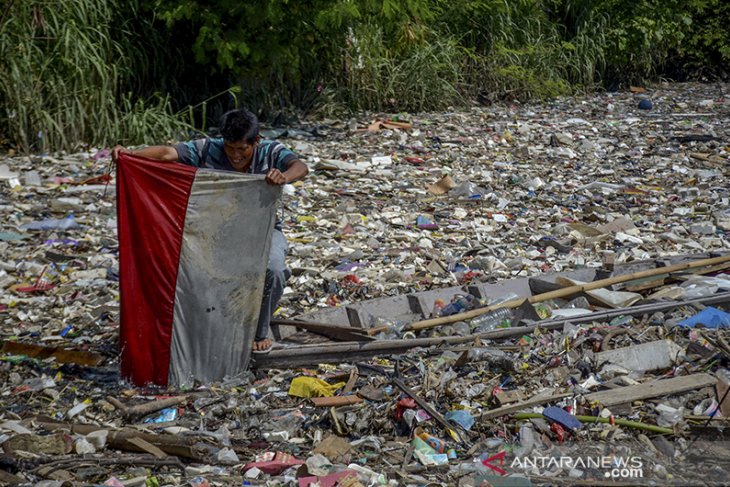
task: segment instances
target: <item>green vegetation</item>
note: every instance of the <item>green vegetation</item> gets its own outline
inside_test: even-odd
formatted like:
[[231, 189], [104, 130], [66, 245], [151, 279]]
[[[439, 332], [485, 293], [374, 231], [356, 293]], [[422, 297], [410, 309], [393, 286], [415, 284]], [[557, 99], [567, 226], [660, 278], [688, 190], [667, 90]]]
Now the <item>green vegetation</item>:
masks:
[[133, 76], [132, 66], [125, 62], [130, 53], [109, 36], [117, 6], [112, 2], [98, 2], [90, 0], [64, 0], [60, 1], [34, 2], [16, 1], [11, 3], [0, 19], [0, 136], [24, 151], [46, 152], [53, 149], [75, 150], [89, 144], [106, 144], [115, 140], [140, 143], [177, 135], [187, 126], [171, 115], [169, 97], [159, 95], [145, 102], [122, 90], [125, 76]]
[[205, 130], [226, 109], [244, 104], [265, 119], [285, 119], [295, 114], [340, 113], [351, 110], [420, 111], [502, 100], [542, 99], [581, 91], [625, 86], [657, 78], [690, 79], [727, 78], [730, 61], [730, 4], [722, 0], [255, 0], [245, 2], [230, 0], [58, 0], [34, 1], [7, 0], [0, 18], [0, 144], [26, 151], [73, 150], [86, 145], [136, 144], [182, 137], [195, 128]]

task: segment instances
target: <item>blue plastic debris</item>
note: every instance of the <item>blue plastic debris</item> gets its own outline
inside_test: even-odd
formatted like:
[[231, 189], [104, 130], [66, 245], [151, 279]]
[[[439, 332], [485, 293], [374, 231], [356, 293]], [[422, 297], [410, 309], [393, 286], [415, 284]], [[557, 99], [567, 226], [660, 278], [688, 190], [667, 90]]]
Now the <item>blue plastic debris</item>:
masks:
[[434, 223], [429, 217], [425, 216], [418, 216], [417, 219], [417, 227], [420, 229], [428, 229], [432, 230], [438, 228], [438, 224]]
[[581, 423], [576, 417], [559, 407], [552, 406], [544, 409], [542, 414], [546, 418], [557, 423], [566, 428], [572, 430], [577, 430], [581, 428]]
[[467, 431], [471, 429], [475, 422], [475, 420], [469, 412], [465, 410], [454, 410], [449, 412], [445, 415], [445, 419], [452, 422], [456, 423], [462, 426]]
[[726, 328], [730, 327], [730, 314], [713, 307], [708, 307], [695, 315], [680, 322], [678, 326], [685, 328], [693, 328], [698, 325], [702, 325], [706, 328], [714, 329], [719, 328]]
[[651, 110], [653, 107], [651, 100], [647, 99], [643, 99], [638, 103], [638, 108], [644, 110]]
[[162, 409], [157, 417], [151, 417], [144, 420], [144, 423], [163, 423], [176, 420], [178, 416], [178, 409], [175, 407], [171, 408]]

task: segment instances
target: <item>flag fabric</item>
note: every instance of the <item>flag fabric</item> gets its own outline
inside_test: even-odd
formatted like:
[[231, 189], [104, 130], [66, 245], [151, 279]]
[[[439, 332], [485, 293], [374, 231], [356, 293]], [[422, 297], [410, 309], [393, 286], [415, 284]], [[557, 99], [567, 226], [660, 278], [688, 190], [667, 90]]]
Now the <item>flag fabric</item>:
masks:
[[262, 298], [270, 245], [282, 188], [265, 183], [264, 175], [247, 175], [224, 171], [196, 168], [177, 163], [163, 162], [122, 154], [117, 163], [117, 212], [120, 264], [120, 337], [122, 377], [139, 386], [151, 384], [180, 387], [215, 381], [240, 373], [247, 368]]

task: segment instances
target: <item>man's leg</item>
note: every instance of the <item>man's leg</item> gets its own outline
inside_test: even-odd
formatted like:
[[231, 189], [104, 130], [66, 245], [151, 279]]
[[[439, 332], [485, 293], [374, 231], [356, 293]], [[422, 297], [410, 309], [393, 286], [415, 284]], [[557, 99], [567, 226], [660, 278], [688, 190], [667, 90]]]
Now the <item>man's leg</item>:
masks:
[[269, 260], [266, 273], [266, 280], [255, 339], [254, 350], [264, 349], [268, 347], [270, 341], [268, 337], [271, 318], [278, 305], [287, 281], [291, 274], [289, 270], [286, 266], [285, 259], [288, 248], [288, 244], [282, 232], [275, 229], [273, 233], [272, 238]]

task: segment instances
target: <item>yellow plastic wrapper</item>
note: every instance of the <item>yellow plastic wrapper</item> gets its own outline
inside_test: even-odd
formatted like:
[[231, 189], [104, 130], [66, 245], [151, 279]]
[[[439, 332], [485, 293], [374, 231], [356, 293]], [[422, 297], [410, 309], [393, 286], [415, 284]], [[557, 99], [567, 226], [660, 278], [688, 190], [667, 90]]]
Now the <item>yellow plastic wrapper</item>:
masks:
[[346, 382], [340, 382], [332, 385], [320, 379], [312, 377], [297, 377], [292, 380], [288, 394], [292, 396], [307, 398], [318, 397], [329, 397], [333, 396], [335, 391], [340, 388], [345, 386]]

